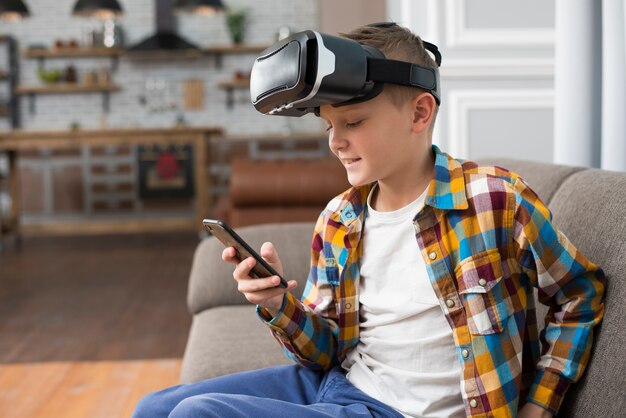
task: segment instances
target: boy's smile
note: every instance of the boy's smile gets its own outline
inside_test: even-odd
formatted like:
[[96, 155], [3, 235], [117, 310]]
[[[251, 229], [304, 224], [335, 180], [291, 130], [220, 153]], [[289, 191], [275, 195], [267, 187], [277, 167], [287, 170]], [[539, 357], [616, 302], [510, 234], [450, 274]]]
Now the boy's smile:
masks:
[[[352, 105], [337, 107], [328, 105], [320, 107], [320, 115], [327, 123], [329, 135], [329, 146], [331, 150], [340, 160], [346, 169], [349, 182], [355, 186], [366, 184], [380, 179], [389, 171], [391, 138], [390, 137], [395, 123], [387, 125], [386, 121], [396, 117], [393, 106], [388, 100], [381, 95], [369, 101]], [[388, 132], [385, 136], [384, 131]]]
[[346, 169], [348, 180], [353, 186], [360, 186], [377, 181], [379, 185], [379, 195], [392, 195], [398, 192], [407, 195], [423, 191], [426, 173], [430, 167], [424, 167], [431, 162], [428, 157], [431, 152], [430, 141], [425, 132], [416, 131], [414, 101], [409, 100], [401, 107], [396, 106], [384, 92], [378, 96], [365, 102], [337, 107], [326, 105], [320, 107], [320, 115], [326, 122], [329, 134], [329, 146], [334, 155], [338, 157]]

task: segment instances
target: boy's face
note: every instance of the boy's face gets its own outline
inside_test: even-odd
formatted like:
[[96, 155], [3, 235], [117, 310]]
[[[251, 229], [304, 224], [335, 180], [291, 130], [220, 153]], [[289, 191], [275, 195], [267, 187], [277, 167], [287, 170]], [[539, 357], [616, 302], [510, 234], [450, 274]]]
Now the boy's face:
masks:
[[419, 144], [424, 142], [417, 139], [413, 130], [414, 110], [412, 104], [409, 100], [400, 109], [383, 93], [366, 102], [338, 107], [326, 105], [320, 107], [320, 116], [326, 123], [329, 134], [329, 148], [339, 158], [346, 169], [348, 180], [352, 186], [359, 186], [376, 181], [394, 183], [407, 174], [406, 168], [415, 165], [417, 153], [427, 152]]

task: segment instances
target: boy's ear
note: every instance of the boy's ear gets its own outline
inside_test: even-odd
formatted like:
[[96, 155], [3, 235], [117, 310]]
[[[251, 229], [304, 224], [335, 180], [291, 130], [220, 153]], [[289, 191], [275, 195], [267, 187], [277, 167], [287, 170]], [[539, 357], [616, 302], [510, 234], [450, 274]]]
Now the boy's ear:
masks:
[[436, 110], [436, 102], [434, 98], [430, 93], [424, 92], [412, 99], [411, 104], [413, 112], [413, 131], [417, 133], [421, 133], [428, 129], [430, 126]]

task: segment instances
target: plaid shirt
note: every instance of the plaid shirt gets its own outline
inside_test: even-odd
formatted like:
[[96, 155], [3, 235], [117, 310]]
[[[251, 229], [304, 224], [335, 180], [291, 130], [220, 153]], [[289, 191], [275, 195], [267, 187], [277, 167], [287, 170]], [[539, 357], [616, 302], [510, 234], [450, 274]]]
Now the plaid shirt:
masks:
[[[467, 415], [473, 417], [515, 417], [520, 406], [528, 400], [556, 413], [570, 384], [579, 379], [589, 359], [593, 336], [593, 328], [603, 317], [604, 272], [586, 258], [551, 224], [551, 213], [519, 175], [499, 167], [479, 166], [473, 162], [454, 159], [433, 146], [435, 157], [435, 178], [430, 182], [425, 206], [414, 218], [416, 237], [431, 283], [440, 303], [441, 309], [452, 329], [458, 357], [462, 369], [461, 388]], [[359, 341], [359, 261], [362, 255], [361, 235], [365, 218], [366, 200], [372, 185], [350, 189], [331, 201], [318, 219], [313, 238], [311, 271], [301, 301], [288, 293], [279, 313], [273, 318], [262, 307], [257, 310], [290, 358], [307, 367], [326, 370], [340, 363]], [[538, 288], [539, 301], [550, 306], [545, 328], [539, 336], [533, 288]]]

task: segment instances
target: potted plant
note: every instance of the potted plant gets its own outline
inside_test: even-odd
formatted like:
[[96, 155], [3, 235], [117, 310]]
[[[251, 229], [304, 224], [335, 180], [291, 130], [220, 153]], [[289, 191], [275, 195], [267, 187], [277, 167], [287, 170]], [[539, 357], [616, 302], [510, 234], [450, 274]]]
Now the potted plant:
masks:
[[226, 23], [232, 40], [234, 44], [242, 44], [245, 30], [246, 18], [246, 11], [242, 9], [237, 10], [233, 10], [235, 9], [226, 11]]

